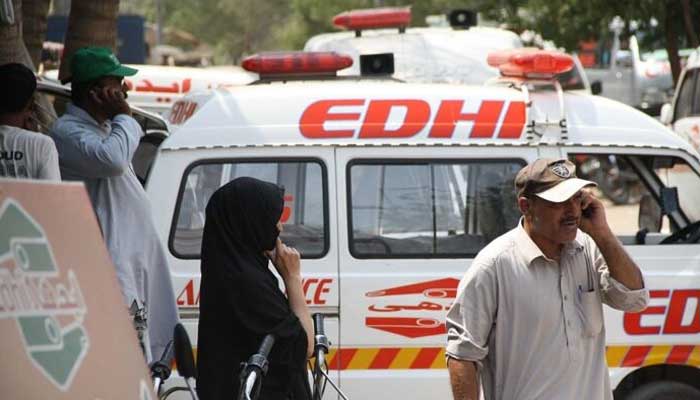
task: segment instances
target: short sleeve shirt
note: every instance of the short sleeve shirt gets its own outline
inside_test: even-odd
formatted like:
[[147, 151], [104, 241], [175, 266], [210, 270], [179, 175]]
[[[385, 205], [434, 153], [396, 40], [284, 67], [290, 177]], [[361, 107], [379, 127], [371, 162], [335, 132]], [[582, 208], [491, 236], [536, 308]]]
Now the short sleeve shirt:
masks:
[[605, 334], [602, 306], [603, 302], [618, 310], [639, 311], [646, 307], [649, 298], [648, 289], [630, 290], [610, 276], [606, 262], [592, 239], [580, 230], [575, 240], [564, 246], [559, 262], [546, 258], [522, 227], [518, 226], [495, 240], [479, 253], [459, 284], [457, 297], [447, 316], [448, 340], [446, 352], [449, 357], [477, 362], [485, 399], [523, 399], [613, 400], [605, 357]]
[[56, 181], [61, 181], [59, 170], [58, 156], [55, 144], [51, 138], [43, 134], [22, 129], [14, 126], [0, 125], [0, 177], [6, 177], [24, 179], [38, 179]]

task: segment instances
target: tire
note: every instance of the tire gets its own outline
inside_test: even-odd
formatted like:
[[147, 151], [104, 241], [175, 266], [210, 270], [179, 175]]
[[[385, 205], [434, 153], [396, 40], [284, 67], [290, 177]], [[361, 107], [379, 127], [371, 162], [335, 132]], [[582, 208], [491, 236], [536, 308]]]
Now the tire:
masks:
[[635, 389], [626, 396], [624, 400], [696, 400], [700, 399], [700, 390], [688, 384], [670, 381], [659, 381], [657, 382], [647, 383]]

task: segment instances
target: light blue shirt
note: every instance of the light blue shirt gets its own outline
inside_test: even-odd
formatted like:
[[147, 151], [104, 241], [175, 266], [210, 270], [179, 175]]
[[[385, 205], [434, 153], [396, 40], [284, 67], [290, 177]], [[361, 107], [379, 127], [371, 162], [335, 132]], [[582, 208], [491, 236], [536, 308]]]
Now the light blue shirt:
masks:
[[131, 161], [143, 133], [140, 126], [131, 116], [120, 114], [101, 125], [84, 110], [70, 103], [65, 113], [54, 125], [51, 131], [59, 156], [59, 164], [62, 176], [66, 180], [75, 180], [84, 182], [100, 225], [105, 242], [115, 267], [124, 300], [128, 308], [135, 300], [139, 306], [146, 306], [151, 355], [159, 358], [163, 348], [172, 337], [173, 328], [178, 319], [171, 278], [164, 251], [154, 226], [149, 200], [131, 165]]

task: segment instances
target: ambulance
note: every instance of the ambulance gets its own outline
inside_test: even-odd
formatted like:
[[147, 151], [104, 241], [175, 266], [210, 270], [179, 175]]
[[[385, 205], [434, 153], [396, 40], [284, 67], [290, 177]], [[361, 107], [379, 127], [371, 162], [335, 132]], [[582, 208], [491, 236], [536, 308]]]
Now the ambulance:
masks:
[[[353, 63], [351, 57], [331, 52], [262, 54], [245, 59], [243, 66], [261, 77], [252, 85], [189, 94], [168, 115], [175, 128], [158, 150], [146, 188], [152, 203], [156, 227], [167, 249], [180, 315], [196, 344], [200, 280], [200, 250], [207, 202], [215, 190], [236, 177], [250, 176], [285, 186], [282, 239], [302, 252], [303, 289], [311, 312], [324, 314], [332, 349], [328, 358], [332, 378], [350, 399], [450, 399], [451, 393], [445, 359], [445, 314], [456, 296], [458, 283], [476, 255], [488, 242], [516, 226], [519, 217], [512, 180], [519, 169], [540, 157], [563, 157], [576, 161], [614, 157], [629, 165], [643, 185], [644, 192], [637, 203], [617, 206], [600, 194], [606, 206], [610, 225], [644, 273], [652, 304], [642, 313], [625, 313], [606, 308], [607, 361], [616, 399], [687, 398], [700, 397], [700, 188], [700, 156], [690, 145], [654, 119], [624, 104], [584, 93], [564, 91], [555, 77], [571, 68], [573, 60], [563, 53], [517, 49], [497, 52], [488, 58], [503, 76], [483, 86], [406, 82], [386, 76], [335, 76]], [[324, 399], [338, 398], [328, 389]]]
[[[499, 75], [498, 69], [487, 64], [487, 55], [492, 51], [526, 47], [526, 40], [536, 37], [533, 33], [519, 35], [510, 30], [478, 25], [477, 14], [469, 10], [455, 9], [444, 15], [431, 15], [426, 18], [427, 27], [411, 27], [412, 16], [411, 7], [383, 7], [345, 11], [333, 17], [332, 24], [342, 31], [315, 35], [308, 39], [304, 47], [305, 51], [334, 51], [351, 56], [354, 62], [352, 66], [338, 73], [341, 75], [357, 75], [361, 73], [359, 59], [367, 55], [387, 53], [393, 54], [393, 77], [407, 82], [480, 84]], [[578, 57], [573, 56], [575, 64], [571, 70], [559, 75], [558, 79], [565, 89], [586, 91], [590, 93], [593, 89], [589, 83]], [[538, 44], [552, 50], [555, 44], [539, 40]], [[377, 60], [371, 68], [380, 69], [388, 63]]]
[[663, 123], [671, 126], [673, 130], [691, 143], [696, 149], [700, 149], [700, 82], [700, 47], [693, 52], [689, 56], [685, 67], [679, 79], [672, 104], [665, 104], [661, 109], [661, 114], [660, 118]]
[[[129, 65], [138, 70], [136, 75], [123, 79], [129, 88], [129, 104], [144, 110], [161, 115], [165, 114], [178, 99], [192, 91], [224, 87], [232, 87], [248, 84], [256, 80], [257, 76], [236, 66], [230, 66], [225, 68], [201, 68], [170, 66], [142, 65]], [[58, 70], [46, 71], [45, 76], [50, 79], [58, 80]]]

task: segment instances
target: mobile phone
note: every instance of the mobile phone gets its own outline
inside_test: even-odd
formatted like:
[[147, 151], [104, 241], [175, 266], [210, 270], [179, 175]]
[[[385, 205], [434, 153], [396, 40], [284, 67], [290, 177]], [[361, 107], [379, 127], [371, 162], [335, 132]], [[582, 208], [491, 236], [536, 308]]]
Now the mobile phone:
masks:
[[582, 210], [582, 216], [585, 218], [591, 218], [592, 216], [593, 210], [589, 207], [587, 208]]

